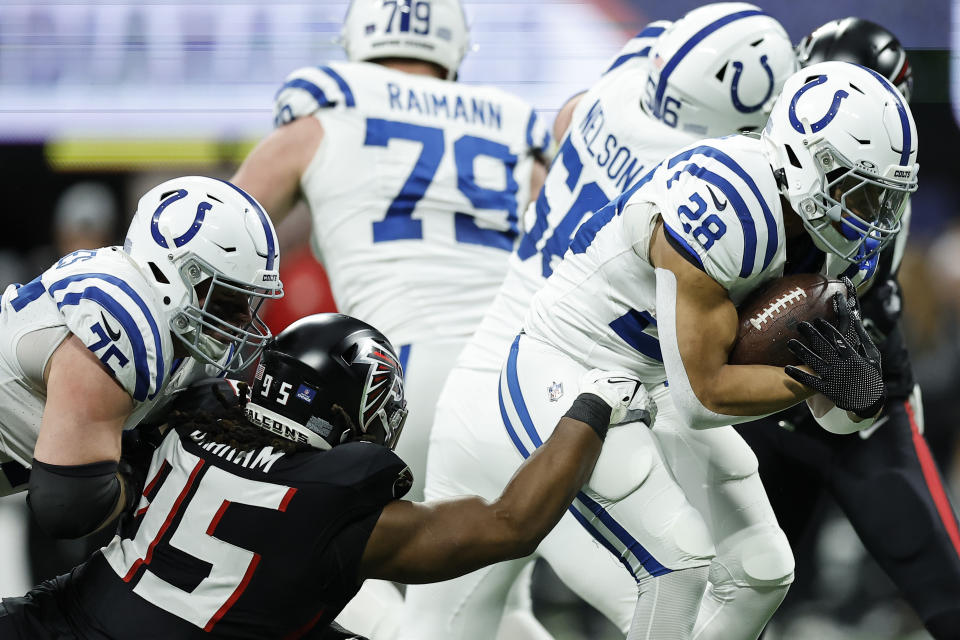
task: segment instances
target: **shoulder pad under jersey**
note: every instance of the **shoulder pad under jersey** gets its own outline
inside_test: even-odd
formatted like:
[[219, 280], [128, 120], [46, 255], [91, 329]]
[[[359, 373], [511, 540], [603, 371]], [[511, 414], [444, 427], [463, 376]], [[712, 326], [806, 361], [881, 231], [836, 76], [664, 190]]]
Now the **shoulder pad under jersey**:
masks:
[[287, 77], [275, 96], [274, 103], [274, 123], [276, 127], [282, 126], [298, 118], [309, 116], [320, 109], [331, 108], [352, 108], [356, 106], [355, 96], [346, 78], [349, 74], [349, 64], [335, 64], [312, 67], [304, 67], [296, 70]]
[[159, 312], [154, 290], [133, 264], [116, 247], [96, 250], [81, 250], [65, 256], [41, 276], [41, 282], [58, 307], [67, 328], [94, 353], [135, 401], [141, 402], [152, 399], [157, 395], [170, 371], [173, 347], [170, 331]]
[[759, 147], [748, 148], [731, 138], [699, 142], [662, 162], [655, 179], [663, 181], [665, 198], [660, 204], [664, 229], [674, 246], [685, 252], [734, 297], [769, 277], [768, 268], [782, 266], [785, 247], [779, 196], [769, 165], [759, 151]]
[[350, 486], [365, 494], [367, 498], [380, 504], [385, 504], [392, 500], [402, 498], [408, 491], [412, 483], [412, 475], [409, 468], [397, 454], [388, 448], [374, 443], [357, 441], [343, 444], [334, 447], [319, 457], [324, 476], [329, 482], [342, 486]]

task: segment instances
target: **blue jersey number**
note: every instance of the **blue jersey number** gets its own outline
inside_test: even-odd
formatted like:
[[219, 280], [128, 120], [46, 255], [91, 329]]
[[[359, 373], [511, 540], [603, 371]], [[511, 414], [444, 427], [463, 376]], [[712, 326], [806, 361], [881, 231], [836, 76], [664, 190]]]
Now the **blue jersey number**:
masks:
[[424, 35], [429, 34], [430, 22], [430, 13], [431, 9], [430, 2], [426, 0], [421, 0], [414, 2], [410, 0], [386, 0], [382, 3], [384, 8], [391, 8], [391, 16], [386, 26], [385, 33], [391, 33], [395, 20], [399, 14], [398, 32], [411, 32], [411, 20], [413, 20], [412, 31], [417, 34]]
[[[552, 274], [554, 257], [561, 258], [570, 245], [573, 233], [587, 214], [601, 208], [609, 199], [596, 182], [588, 182], [581, 187], [577, 197], [543, 246], [542, 253], [542, 275], [546, 278]], [[524, 261], [536, 253], [536, 247], [542, 238], [548, 227], [548, 217], [551, 210], [545, 194], [545, 189], [542, 189], [536, 203], [536, 220], [529, 232], [525, 234], [518, 248], [518, 257]], [[575, 192], [583, 167], [582, 163], [568, 136], [558, 152], [558, 159], [567, 171], [568, 176], [565, 182], [571, 193]]]
[[[510, 251], [517, 233], [517, 183], [513, 173], [518, 159], [506, 145], [471, 135], [464, 135], [454, 142], [454, 152], [458, 188], [475, 208], [506, 212], [508, 229], [504, 231], [478, 227], [472, 214], [455, 212], [454, 219], [455, 236], [458, 242], [488, 246]], [[423, 238], [422, 221], [413, 218], [413, 212], [431, 184], [443, 157], [445, 146], [443, 129], [375, 118], [368, 118], [364, 145], [387, 147], [392, 139], [410, 140], [421, 143], [422, 149], [410, 175], [388, 208], [384, 219], [373, 223], [373, 241], [378, 242]], [[505, 173], [505, 188], [500, 191], [476, 185], [474, 168], [476, 160], [482, 156], [503, 162]]]
[[[727, 227], [720, 217], [715, 214], [711, 214], [700, 220], [707, 208], [707, 204], [699, 193], [695, 192], [689, 198], [691, 204], [695, 205], [695, 210], [685, 205], [678, 206], [678, 214], [683, 231], [692, 235], [705, 250], [709, 250], [715, 242], [725, 234]], [[696, 227], [690, 223], [696, 223]]]

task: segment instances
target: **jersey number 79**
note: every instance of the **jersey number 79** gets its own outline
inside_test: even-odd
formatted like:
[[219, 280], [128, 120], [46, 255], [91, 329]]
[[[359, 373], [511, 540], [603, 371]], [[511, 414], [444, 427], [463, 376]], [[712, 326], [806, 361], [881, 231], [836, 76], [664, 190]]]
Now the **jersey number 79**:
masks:
[[[470, 135], [463, 135], [454, 142], [453, 149], [457, 173], [457, 187], [474, 208], [506, 212], [505, 230], [479, 227], [474, 220], [475, 214], [454, 212], [454, 229], [456, 242], [482, 245], [511, 251], [517, 234], [517, 182], [513, 174], [518, 159], [505, 144]], [[429, 188], [440, 165], [445, 151], [444, 129], [376, 118], [367, 118], [364, 145], [387, 147], [392, 139], [407, 140], [422, 143], [421, 152], [409, 176], [388, 208], [384, 219], [373, 223], [373, 242], [379, 242], [423, 238], [422, 221], [413, 218], [414, 210]], [[504, 163], [506, 187], [502, 191], [476, 185], [474, 163], [481, 155]]]

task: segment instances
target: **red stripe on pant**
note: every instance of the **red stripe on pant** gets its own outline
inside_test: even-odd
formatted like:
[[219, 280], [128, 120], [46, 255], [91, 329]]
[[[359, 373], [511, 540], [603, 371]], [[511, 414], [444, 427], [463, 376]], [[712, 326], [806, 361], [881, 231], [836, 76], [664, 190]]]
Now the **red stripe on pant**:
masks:
[[917, 425], [913, 409], [909, 402], [904, 403], [911, 427], [913, 444], [921, 467], [926, 484], [937, 509], [941, 521], [947, 533], [956, 552], [960, 557], [960, 531], [949, 500], [947, 496], [937, 467], [926, 442]]

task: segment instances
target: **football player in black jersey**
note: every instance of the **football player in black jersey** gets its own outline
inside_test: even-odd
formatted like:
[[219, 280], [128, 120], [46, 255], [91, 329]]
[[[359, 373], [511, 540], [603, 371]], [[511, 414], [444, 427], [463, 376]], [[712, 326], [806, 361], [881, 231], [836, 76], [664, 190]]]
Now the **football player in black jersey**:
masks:
[[591, 473], [609, 424], [650, 417], [641, 406], [646, 395], [636, 378], [592, 370], [581, 382], [583, 391], [547, 441], [520, 469], [495, 502], [472, 497], [415, 504], [400, 499], [410, 486], [410, 471], [393, 451], [406, 415], [401, 369], [395, 351], [385, 337], [367, 324], [337, 313], [307, 317], [282, 332], [263, 354], [249, 392], [244, 384], [220, 379], [193, 386], [176, 400], [176, 410], [167, 419], [165, 436], [149, 460], [140, 502], [121, 527], [120, 535], [81, 566], [30, 591], [26, 597], [4, 599], [0, 605], [0, 638], [134, 638], [138, 640], [190, 638], [309, 638], [350, 637], [328, 626], [367, 577], [411, 583], [449, 579], [492, 563], [528, 555], [555, 524]]
[[[871, 288], [861, 296], [864, 324], [872, 330], [875, 343], [881, 349], [887, 400], [884, 412], [870, 428], [853, 435], [835, 435], [820, 428], [804, 405], [736, 428], [757, 454], [762, 479], [778, 519], [796, 552], [809, 529], [810, 517], [823, 490], [830, 493], [847, 516], [868, 551], [891, 578], [937, 640], [960, 639], [960, 527], [922, 432], [922, 415], [900, 321], [901, 297], [896, 275], [905, 237], [900, 237], [894, 247], [882, 254]], [[909, 101], [913, 78], [905, 50], [889, 31], [871, 22], [855, 17], [826, 23], [802, 40], [797, 51], [802, 66], [833, 59], [863, 64], [889, 79]]]

